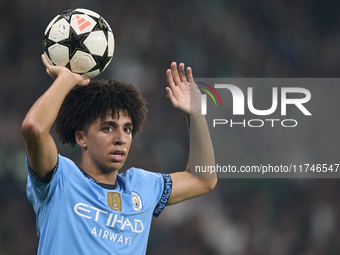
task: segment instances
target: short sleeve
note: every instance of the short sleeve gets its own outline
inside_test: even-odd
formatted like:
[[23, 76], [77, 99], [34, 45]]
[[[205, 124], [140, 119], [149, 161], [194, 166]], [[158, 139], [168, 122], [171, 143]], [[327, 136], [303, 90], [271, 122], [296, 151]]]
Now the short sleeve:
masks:
[[161, 196], [157, 204], [153, 213], [153, 216], [158, 217], [165, 207], [169, 199], [172, 189], [172, 180], [169, 174], [161, 174], [161, 175], [163, 179], [163, 190], [161, 194]]
[[126, 189], [130, 192], [136, 192], [141, 196], [142, 200], [145, 199], [143, 203], [148, 206], [144, 207], [149, 209], [152, 216], [158, 217], [165, 207], [167, 203], [171, 193], [172, 189], [172, 180], [169, 174], [165, 174], [152, 172], [141, 169], [135, 168], [131, 168], [118, 176], [122, 178], [121, 183], [123, 183], [122, 179], [126, 181], [124, 185]]
[[26, 164], [28, 172], [27, 191], [27, 195], [28, 199], [32, 202], [38, 200], [41, 202], [45, 200], [49, 200], [53, 195], [62, 189], [66, 181], [70, 171], [68, 169], [66, 164], [70, 164], [68, 159], [58, 155], [58, 160], [56, 165], [53, 170], [51, 180], [48, 182], [44, 182], [38, 178], [30, 166], [26, 156]]

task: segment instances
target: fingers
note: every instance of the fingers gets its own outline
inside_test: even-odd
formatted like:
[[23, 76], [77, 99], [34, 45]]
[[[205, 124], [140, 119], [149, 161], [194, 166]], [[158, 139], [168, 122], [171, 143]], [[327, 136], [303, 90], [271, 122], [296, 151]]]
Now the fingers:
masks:
[[168, 87], [166, 87], [167, 97], [167, 98], [171, 99], [169, 98], [173, 97], [171, 89]]
[[78, 79], [77, 85], [85, 86], [89, 84], [90, 80], [90, 79], [86, 77], [81, 76], [80, 75], [81, 79]]
[[177, 105], [176, 104], [176, 100], [174, 96], [173, 95], [172, 90], [168, 87], [166, 87], [167, 97], [169, 99], [173, 106]]
[[176, 62], [172, 62], [171, 66], [171, 70], [173, 79], [174, 80], [176, 85], [178, 85], [182, 82], [181, 81], [177, 68], [177, 64]]
[[44, 55], [46, 54], [42, 54], [41, 56], [43, 63], [47, 69], [48, 68], [51, 66], [51, 65], [48, 60], [46, 56]]
[[186, 71], [187, 78], [188, 82], [193, 82], [193, 78], [192, 71], [191, 67], [188, 67]]
[[53, 66], [49, 61], [45, 54], [42, 54], [41, 56], [43, 63], [46, 68], [46, 73], [54, 79], [53, 74], [51, 71], [51, 69]]
[[176, 86], [177, 84], [177, 86], [183, 83], [186, 84], [192, 80], [193, 78], [192, 73], [192, 69], [189, 67], [188, 67], [185, 72], [185, 67], [184, 63], [180, 63], [177, 70], [177, 64], [176, 62], [172, 62], [171, 65], [171, 69], [168, 69], [167, 72], [167, 80], [169, 85]]
[[172, 74], [172, 72], [169, 68], [166, 73], [167, 82], [170, 88], [172, 89], [176, 86], [173, 79]]
[[187, 82], [187, 81], [184, 69], [184, 63], [180, 63], [178, 70], [179, 68], [179, 75], [181, 82]]

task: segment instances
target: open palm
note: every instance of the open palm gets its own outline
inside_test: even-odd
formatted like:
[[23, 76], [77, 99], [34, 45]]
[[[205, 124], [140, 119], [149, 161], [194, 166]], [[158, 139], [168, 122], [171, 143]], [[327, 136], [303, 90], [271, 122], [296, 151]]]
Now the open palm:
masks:
[[170, 100], [173, 106], [183, 111], [187, 114], [190, 114], [190, 82], [193, 82], [192, 70], [189, 66], [185, 72], [183, 63], [180, 64], [177, 71], [177, 63], [173, 62], [171, 65], [171, 69], [168, 69], [166, 73], [167, 80], [169, 87], [166, 88], [167, 92], [167, 96]]

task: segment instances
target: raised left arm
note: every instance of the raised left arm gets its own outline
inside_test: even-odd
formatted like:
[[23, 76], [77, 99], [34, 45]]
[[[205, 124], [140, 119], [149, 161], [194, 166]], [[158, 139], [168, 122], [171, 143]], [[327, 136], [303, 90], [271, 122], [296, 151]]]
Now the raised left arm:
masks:
[[181, 110], [186, 114], [190, 131], [190, 139], [194, 139], [195, 143], [194, 148], [190, 148], [190, 153], [187, 167], [185, 171], [172, 173], [170, 174], [173, 184], [172, 191], [169, 199], [167, 205], [175, 204], [188, 199], [199, 196], [213, 189], [217, 182], [216, 175], [208, 173], [202, 179], [202, 173], [200, 173], [200, 179], [192, 176], [195, 173], [190, 173], [190, 158], [194, 156], [195, 158], [195, 164], [202, 166], [214, 166], [215, 164], [214, 153], [209, 131], [204, 115], [201, 115], [199, 107], [190, 107], [190, 94], [200, 97], [200, 93], [196, 85], [193, 80], [192, 71], [190, 67], [187, 68], [185, 73], [184, 64], [180, 64], [177, 71], [177, 64], [173, 62], [170, 69], [167, 70], [166, 75], [169, 87], [166, 88], [167, 96], [170, 100], [173, 106]]

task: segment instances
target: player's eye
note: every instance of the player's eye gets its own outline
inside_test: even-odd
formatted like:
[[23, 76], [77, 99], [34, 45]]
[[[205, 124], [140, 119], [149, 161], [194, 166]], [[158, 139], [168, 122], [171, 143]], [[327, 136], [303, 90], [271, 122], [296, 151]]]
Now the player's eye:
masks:
[[126, 129], [125, 127], [125, 132], [129, 134], [132, 132], [132, 128], [131, 127], [127, 127]]
[[106, 132], [110, 132], [114, 129], [110, 126], [107, 126], [103, 128], [103, 131]]

